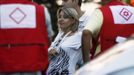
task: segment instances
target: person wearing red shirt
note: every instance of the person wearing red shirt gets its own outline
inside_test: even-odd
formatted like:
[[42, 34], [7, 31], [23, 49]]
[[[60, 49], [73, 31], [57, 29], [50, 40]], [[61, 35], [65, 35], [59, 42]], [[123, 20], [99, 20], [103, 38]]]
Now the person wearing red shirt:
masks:
[[[108, 0], [103, 2], [107, 5], [105, 5], [100, 8], [95, 10], [96, 11], [92, 14], [91, 18], [92, 17], [88, 23], [88, 25], [84, 28], [82, 38], [82, 44], [87, 46], [82, 46], [84, 47], [82, 51], [83, 51], [83, 55], [84, 53], [85, 55], [84, 60], [88, 60], [90, 59], [85, 59], [85, 58], [89, 58], [89, 54], [87, 54], [94, 46], [94, 44], [92, 48], [92, 43], [91, 43], [93, 38], [98, 39], [99, 36], [100, 38], [100, 42], [101, 50], [99, 54], [101, 54], [114, 45], [118, 43], [120, 43], [124, 41], [124, 40], [130, 36], [131, 36], [132, 33], [134, 33], [134, 8], [131, 6], [125, 5], [122, 1], [118, 0]], [[93, 55], [94, 55], [94, 54], [90, 54]], [[96, 41], [98, 41], [97, 39]], [[95, 49], [94, 52], [95, 53]]]
[[48, 36], [46, 27], [44, 11], [44, 7], [39, 5], [35, 3], [30, 0], [1, 0], [0, 3], [0, 17], [1, 15], [0, 24], [0, 65], [0, 75], [41, 75], [41, 71], [45, 69], [47, 69], [48, 63], [48, 50], [47, 52], [48, 46]]

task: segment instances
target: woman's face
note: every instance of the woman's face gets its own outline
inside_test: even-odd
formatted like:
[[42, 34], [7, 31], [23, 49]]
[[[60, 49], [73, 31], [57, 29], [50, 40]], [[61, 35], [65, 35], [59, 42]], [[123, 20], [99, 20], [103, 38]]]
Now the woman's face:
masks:
[[64, 29], [62, 30], [69, 28], [72, 24], [73, 26], [74, 20], [74, 19], [67, 15], [62, 11], [59, 13], [58, 20], [58, 26], [62, 29]]

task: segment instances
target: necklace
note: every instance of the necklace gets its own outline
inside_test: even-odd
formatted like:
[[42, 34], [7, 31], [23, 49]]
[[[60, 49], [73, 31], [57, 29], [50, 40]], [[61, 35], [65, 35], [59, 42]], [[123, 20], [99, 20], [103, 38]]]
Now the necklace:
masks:
[[64, 35], [64, 33], [61, 33], [61, 35], [57, 41], [56, 42], [55, 46], [59, 46], [65, 39], [70, 33], [71, 35], [71, 31], [70, 31]]

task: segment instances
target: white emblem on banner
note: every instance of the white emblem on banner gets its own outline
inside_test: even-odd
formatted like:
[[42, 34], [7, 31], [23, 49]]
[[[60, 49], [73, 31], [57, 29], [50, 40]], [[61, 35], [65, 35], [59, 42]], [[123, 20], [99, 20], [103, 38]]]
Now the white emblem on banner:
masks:
[[22, 22], [26, 17], [27, 15], [19, 8], [17, 8], [12, 12], [11, 13], [9, 16], [10, 18], [18, 24]]
[[116, 24], [134, 24], [134, 8], [129, 6], [123, 6], [120, 5], [116, 6], [110, 6], [111, 11], [113, 16], [114, 22]]
[[127, 10], [126, 8], [122, 8], [121, 13], [120, 11], [120, 15], [126, 20], [129, 20], [130, 19], [132, 15], [131, 11]]
[[36, 28], [36, 15], [35, 6], [31, 5], [16, 4], [11, 4], [9, 5], [1, 5], [1, 9], [0, 13], [1, 17], [1, 24], [0, 25], [1, 29], [5, 29], [18, 28]]

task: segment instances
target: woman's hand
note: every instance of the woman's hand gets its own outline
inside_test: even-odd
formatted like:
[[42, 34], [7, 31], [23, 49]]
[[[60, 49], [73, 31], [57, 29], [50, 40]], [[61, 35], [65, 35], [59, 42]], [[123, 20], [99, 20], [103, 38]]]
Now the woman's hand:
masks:
[[58, 54], [55, 48], [51, 49], [48, 53], [50, 54], [48, 55], [56, 56]]

